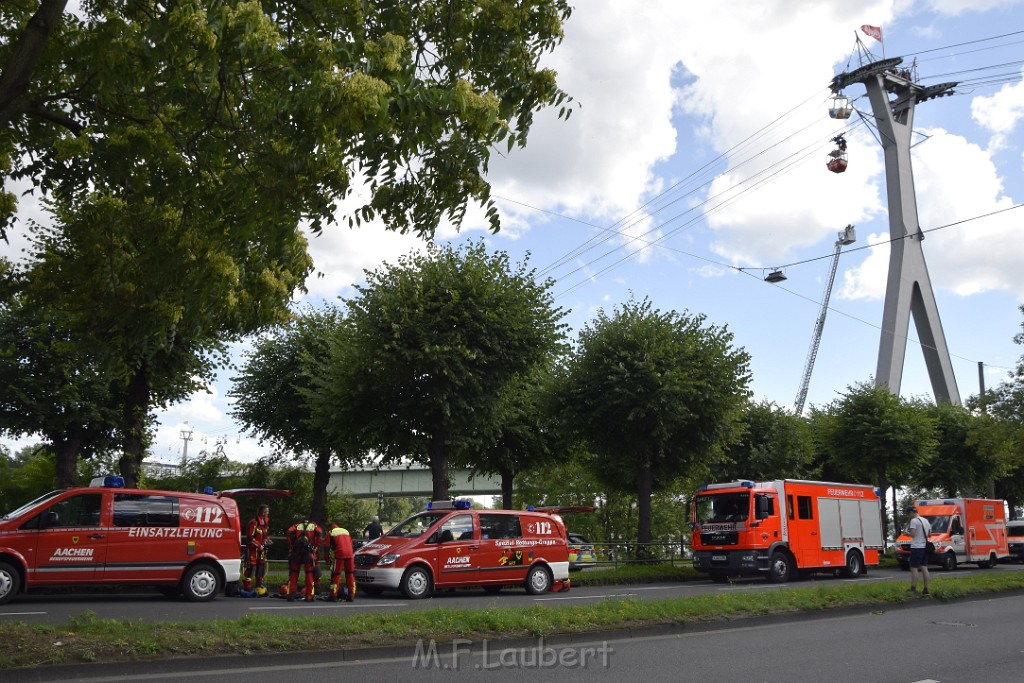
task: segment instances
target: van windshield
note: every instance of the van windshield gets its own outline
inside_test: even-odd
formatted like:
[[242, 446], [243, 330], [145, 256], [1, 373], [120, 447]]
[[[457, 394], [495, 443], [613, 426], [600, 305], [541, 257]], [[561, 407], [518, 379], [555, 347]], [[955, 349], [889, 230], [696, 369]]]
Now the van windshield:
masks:
[[1024, 525], [1015, 525], [1007, 527], [1007, 532], [1008, 536], [1013, 537], [1024, 537]]
[[440, 511], [430, 511], [419, 513], [407, 519], [383, 535], [387, 537], [411, 538], [415, 538], [420, 536], [424, 533], [439, 520], [449, 514], [451, 510], [444, 510]]
[[62, 493], [62, 490], [56, 490], [48, 493], [4, 515], [0, 519], [6, 520], [19, 517], [49, 500]]
[[924, 518], [929, 522], [931, 529], [931, 533], [946, 533], [949, 531], [950, 519], [950, 515], [939, 515], [933, 516], [925, 515]]

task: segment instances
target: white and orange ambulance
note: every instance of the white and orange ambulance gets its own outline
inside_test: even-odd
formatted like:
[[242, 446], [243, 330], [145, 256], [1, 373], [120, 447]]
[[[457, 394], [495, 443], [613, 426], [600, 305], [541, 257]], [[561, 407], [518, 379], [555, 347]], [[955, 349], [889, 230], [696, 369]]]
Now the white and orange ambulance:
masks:
[[168, 594], [181, 593], [189, 601], [209, 601], [226, 588], [237, 585], [241, 566], [241, 531], [237, 505], [231, 497], [157, 490], [125, 489], [122, 477], [100, 477], [88, 487], [59, 490], [47, 494], [0, 518], [0, 605], [31, 588], [56, 586], [155, 585]]
[[866, 567], [878, 564], [880, 551], [884, 550], [879, 490], [865, 485], [793, 480], [779, 480], [770, 482], [736, 481], [702, 486], [692, 501], [692, 530], [693, 567], [722, 583], [732, 576], [761, 575], [774, 582], [787, 582], [797, 572], [833, 570], [852, 578], [866, 572]]
[[[953, 571], [961, 563], [974, 563], [984, 568], [990, 568], [1009, 557], [1008, 536], [1006, 526], [1005, 501], [996, 499], [949, 498], [945, 499], [922, 499], [914, 503], [919, 515], [927, 519], [931, 526], [930, 540], [935, 546], [935, 552], [928, 557], [928, 563], [941, 566], [944, 570]], [[896, 559], [903, 570], [909, 569], [910, 537], [902, 533], [896, 540]]]
[[556, 513], [533, 510], [473, 510], [469, 501], [432, 501], [426, 510], [410, 517], [380, 537], [362, 546], [355, 555], [355, 576], [359, 592], [374, 595], [387, 589], [400, 590], [409, 600], [429, 597], [435, 588], [481, 587], [495, 594], [504, 586], [521, 585], [531, 595], [569, 588], [569, 554], [565, 524]]

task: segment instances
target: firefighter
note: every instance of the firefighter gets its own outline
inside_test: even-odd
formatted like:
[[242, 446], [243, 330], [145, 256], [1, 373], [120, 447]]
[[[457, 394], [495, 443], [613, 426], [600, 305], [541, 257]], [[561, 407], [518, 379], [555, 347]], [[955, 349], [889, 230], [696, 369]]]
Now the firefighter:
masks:
[[[289, 579], [287, 599], [292, 602], [297, 597], [302, 600], [313, 601], [316, 597], [316, 588], [320, 573], [319, 562], [319, 550], [323, 543], [323, 531], [321, 527], [307, 518], [300, 517], [298, 521], [289, 528], [287, 534], [289, 546]], [[300, 570], [304, 571], [305, 579], [302, 594], [298, 594], [297, 581]]]
[[[348, 530], [335, 523], [328, 528], [328, 545], [332, 559], [331, 582], [328, 600], [337, 601], [343, 596], [345, 601], [352, 602], [356, 591], [354, 571], [354, 553], [352, 540]], [[342, 571], [344, 572], [346, 581], [346, 590], [341, 590], [340, 579]]]
[[258, 509], [256, 517], [249, 522], [247, 529], [246, 565], [243, 580], [243, 590], [263, 598], [267, 593], [265, 581], [267, 562], [267, 548], [273, 543], [269, 536], [269, 505], [261, 504]]

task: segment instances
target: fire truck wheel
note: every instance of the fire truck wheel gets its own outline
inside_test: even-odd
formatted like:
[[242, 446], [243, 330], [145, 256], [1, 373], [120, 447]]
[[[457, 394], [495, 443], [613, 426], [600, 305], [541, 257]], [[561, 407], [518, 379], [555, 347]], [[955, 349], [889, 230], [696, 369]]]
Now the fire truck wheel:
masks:
[[429, 596], [432, 591], [432, 578], [429, 570], [421, 566], [416, 566], [408, 568], [401, 579], [401, 591], [407, 598], [412, 600], [421, 599]]
[[7, 563], [0, 562], [0, 605], [8, 603], [19, 592], [20, 586], [20, 576], [16, 569]]
[[535, 595], [543, 594], [549, 591], [552, 585], [552, 578], [549, 571], [545, 566], [537, 565], [531, 568], [526, 578], [525, 587], [528, 594]]
[[844, 574], [846, 578], [855, 578], [864, 573], [864, 561], [858, 550], [853, 550], [848, 554]]
[[997, 563], [997, 559], [995, 554], [991, 554], [988, 560], [983, 562], [979, 562], [979, 567], [985, 569], [993, 568]]
[[941, 566], [944, 571], [954, 571], [957, 567], [957, 560], [955, 554], [951, 552], [947, 552], [943, 558], [941, 562]]
[[185, 599], [190, 602], [204, 602], [214, 599], [221, 589], [221, 582], [220, 575], [212, 566], [205, 564], [196, 564], [188, 569], [182, 579], [181, 586]]
[[790, 577], [792, 569], [792, 565], [791, 560], [788, 554], [782, 551], [776, 551], [771, 556], [769, 566], [769, 572], [768, 577], [770, 582], [777, 583], [784, 583], [788, 581]]

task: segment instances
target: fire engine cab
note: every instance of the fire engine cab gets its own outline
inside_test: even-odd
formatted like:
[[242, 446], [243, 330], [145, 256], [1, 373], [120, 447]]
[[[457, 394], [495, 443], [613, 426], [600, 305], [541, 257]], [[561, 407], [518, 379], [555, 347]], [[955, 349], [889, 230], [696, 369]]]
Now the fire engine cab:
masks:
[[159, 586], [167, 595], [181, 593], [189, 601], [209, 601], [228, 586], [236, 585], [240, 575], [240, 547], [241, 533], [237, 504], [230, 497], [156, 490], [125, 489], [122, 477], [99, 477], [88, 487], [53, 491], [0, 518], [0, 605], [9, 601], [19, 593], [35, 587], [140, 584]]
[[708, 574], [715, 582], [725, 582], [730, 576], [763, 575], [771, 582], [786, 582], [797, 572], [828, 570], [840, 571], [849, 578], [866, 573], [866, 566], [879, 564], [879, 551], [884, 550], [879, 491], [872, 486], [797, 480], [780, 480], [769, 482], [740, 481], [703, 485], [695, 496], [692, 505], [693, 568]]
[[429, 597], [435, 588], [483, 587], [487, 592], [498, 593], [504, 586], [520, 585], [533, 595], [569, 588], [569, 553], [565, 526], [560, 516], [552, 512], [533, 510], [473, 510], [468, 500], [430, 502], [427, 510], [411, 516], [383, 535], [361, 547], [355, 557], [355, 577], [359, 591], [370, 595], [379, 594], [385, 589], [400, 590], [409, 600]]
[[[963, 498], [918, 500], [915, 504], [919, 514], [931, 524], [930, 540], [935, 546], [935, 552], [928, 557], [928, 563], [940, 565], [946, 571], [954, 571], [959, 563], [975, 563], [984, 568], [994, 567], [996, 563], [1009, 557], [1008, 537], [1005, 518], [1005, 505], [1004, 500]], [[896, 557], [901, 569], [909, 570], [910, 537], [903, 533], [896, 540]]]

